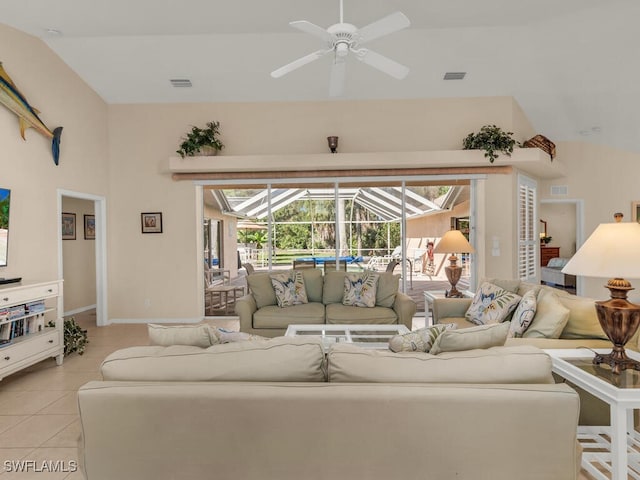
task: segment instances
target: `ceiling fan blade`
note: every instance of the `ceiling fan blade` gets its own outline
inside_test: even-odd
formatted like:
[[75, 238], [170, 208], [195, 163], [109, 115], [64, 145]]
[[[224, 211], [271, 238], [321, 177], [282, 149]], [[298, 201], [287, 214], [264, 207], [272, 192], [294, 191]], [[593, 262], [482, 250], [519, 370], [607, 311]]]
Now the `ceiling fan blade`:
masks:
[[395, 12], [379, 20], [365, 26], [358, 30], [358, 34], [360, 38], [359, 43], [362, 44], [405, 28], [411, 24], [409, 20], [402, 12]]
[[289, 23], [289, 25], [297, 29], [320, 38], [324, 41], [330, 44], [334, 43], [333, 42], [333, 38], [331, 34], [325, 29], [319, 26], [304, 20], [302, 21], [294, 21]]
[[299, 68], [318, 59], [333, 49], [329, 49], [327, 50], [319, 50], [303, 57], [302, 57], [271, 72], [271, 76], [274, 78], [278, 78]]
[[405, 78], [409, 72], [409, 68], [373, 51], [366, 49], [362, 49], [356, 53], [356, 58], [364, 63], [377, 69], [399, 80]]
[[332, 66], [330, 77], [330, 88], [329, 93], [331, 97], [337, 97], [342, 96], [344, 89], [345, 80], [346, 74], [346, 62], [344, 58], [336, 58]]

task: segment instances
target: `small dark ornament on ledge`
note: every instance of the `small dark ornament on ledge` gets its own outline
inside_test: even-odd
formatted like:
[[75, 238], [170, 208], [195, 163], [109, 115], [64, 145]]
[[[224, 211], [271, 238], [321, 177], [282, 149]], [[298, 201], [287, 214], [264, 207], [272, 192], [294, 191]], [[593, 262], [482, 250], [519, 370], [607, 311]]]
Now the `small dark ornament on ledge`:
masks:
[[331, 153], [337, 153], [338, 141], [339, 136], [329, 136], [328, 138], [327, 136], [328, 145], [331, 151]]

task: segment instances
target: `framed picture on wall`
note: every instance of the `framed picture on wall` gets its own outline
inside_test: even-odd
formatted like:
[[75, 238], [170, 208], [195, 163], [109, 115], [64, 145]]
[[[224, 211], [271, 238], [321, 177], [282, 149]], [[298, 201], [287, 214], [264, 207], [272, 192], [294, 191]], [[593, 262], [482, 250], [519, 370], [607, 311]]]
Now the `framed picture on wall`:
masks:
[[76, 213], [67, 213], [63, 212], [61, 217], [62, 233], [62, 240], [76, 240]]
[[84, 214], [84, 236], [85, 240], [95, 240], [95, 215], [90, 215]]
[[151, 213], [141, 213], [141, 229], [143, 234], [148, 233], [163, 233], [162, 218], [162, 212], [153, 212]]
[[632, 204], [631, 217], [631, 221], [639, 222], [640, 224], [640, 201], [633, 201]]

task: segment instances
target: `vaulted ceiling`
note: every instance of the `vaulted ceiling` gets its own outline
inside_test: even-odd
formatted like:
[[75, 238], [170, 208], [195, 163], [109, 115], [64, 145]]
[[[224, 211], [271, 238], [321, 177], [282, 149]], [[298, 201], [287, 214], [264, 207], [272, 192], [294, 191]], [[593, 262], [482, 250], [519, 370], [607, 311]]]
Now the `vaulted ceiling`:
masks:
[[[640, 4], [637, 0], [344, 0], [345, 21], [360, 27], [400, 10], [412, 21], [409, 28], [371, 42], [370, 48], [411, 68], [407, 79], [398, 81], [350, 58], [344, 99], [380, 99], [485, 96], [514, 96], [538, 131], [555, 141], [574, 140], [601, 143], [632, 151], [640, 151], [640, 121], [638, 117], [640, 65], [638, 57]], [[277, 80], [268, 73], [288, 62], [320, 48], [317, 39], [288, 27], [288, 21], [307, 20], [323, 27], [339, 22], [339, 0], [111, 0], [102, 2], [82, 0], [27, 0], [1, 3], [0, 22], [41, 38], [108, 103], [337, 100], [328, 98], [330, 60], [329, 55]], [[173, 88], [169, 79], [190, 78], [192, 88]], [[443, 81], [445, 72], [467, 72], [463, 80]]]

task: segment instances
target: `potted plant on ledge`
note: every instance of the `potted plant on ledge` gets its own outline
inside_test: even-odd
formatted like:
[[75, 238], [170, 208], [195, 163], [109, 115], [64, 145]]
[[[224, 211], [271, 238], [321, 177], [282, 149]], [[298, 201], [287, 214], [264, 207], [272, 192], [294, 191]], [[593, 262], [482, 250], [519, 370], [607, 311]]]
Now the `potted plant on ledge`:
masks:
[[181, 157], [199, 155], [197, 154], [216, 156], [218, 151], [224, 149], [224, 144], [218, 139], [220, 122], [214, 122], [206, 123], [206, 128], [202, 129], [196, 126], [192, 126], [191, 131], [187, 133], [182, 142], [178, 151], [176, 151]]
[[463, 141], [463, 149], [480, 149], [485, 150], [484, 156], [488, 158], [492, 164], [498, 156], [498, 151], [508, 156], [513, 152], [514, 146], [519, 145], [512, 137], [513, 132], [504, 132], [501, 128], [494, 125], [484, 125], [478, 133], [470, 133]]

